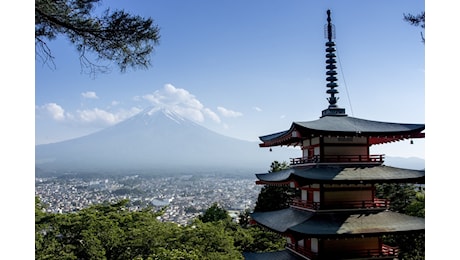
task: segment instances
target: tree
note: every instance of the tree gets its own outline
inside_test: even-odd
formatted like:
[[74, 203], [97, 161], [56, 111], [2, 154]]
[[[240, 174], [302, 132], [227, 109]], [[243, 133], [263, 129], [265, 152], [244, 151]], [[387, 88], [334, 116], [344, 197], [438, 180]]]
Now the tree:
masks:
[[290, 168], [289, 167], [288, 163], [285, 161], [284, 161], [281, 163], [280, 163], [277, 161], [273, 161], [270, 166], [270, 168], [269, 173], [279, 171], [286, 169]]
[[415, 185], [411, 184], [402, 184], [384, 183], [376, 185], [376, 193], [377, 197], [382, 198], [388, 199], [390, 202], [390, 207], [389, 209], [393, 211], [402, 213], [407, 215], [407, 208], [416, 198], [416, 189]]
[[420, 191], [416, 193], [415, 197], [407, 207], [406, 210], [406, 214], [413, 216], [420, 217], [425, 217], [425, 193]]
[[[261, 190], [258, 196], [254, 210], [259, 212], [266, 211], [270, 211], [288, 208], [293, 196], [295, 195], [294, 189], [286, 186], [275, 186], [265, 185]], [[269, 173], [271, 173], [287, 169], [290, 167], [286, 162], [279, 163], [278, 161], [272, 161], [270, 168]]]
[[[425, 13], [424, 11], [419, 14], [415, 15], [409, 14], [403, 14], [404, 18], [404, 20], [412, 25], [417, 26], [419, 26], [424, 29], [425, 27]], [[422, 42], [425, 43], [425, 38], [423, 32], [421, 32], [421, 34]]]
[[[154, 46], [159, 44], [159, 27], [153, 23], [153, 19], [129, 14], [122, 10], [111, 11], [108, 7], [98, 17], [94, 6], [102, 0], [35, 0], [35, 36], [36, 56], [45, 64], [54, 68], [54, 57], [47, 43], [61, 35], [66, 37], [77, 49], [82, 69], [86, 69], [90, 75], [94, 75], [98, 72], [109, 72], [109, 65], [100, 65], [98, 61], [111, 61], [117, 64], [122, 73], [128, 68], [147, 68], [151, 66], [149, 56], [154, 50]], [[96, 55], [95, 62], [87, 56], [89, 52]]]
[[249, 208], [246, 208], [242, 213], [241, 211], [238, 217], [238, 222], [241, 227], [246, 228], [250, 226], [250, 214], [251, 212]]
[[230, 218], [227, 211], [224, 208], [220, 207], [218, 203], [213, 203], [212, 206], [207, 209], [203, 214], [198, 217], [203, 223], [211, 222], [215, 222], [221, 220], [229, 220]]
[[[285, 247], [286, 241], [284, 237], [277, 233], [269, 231], [265, 229], [258, 226], [251, 226], [244, 229], [239, 229], [243, 232], [245, 232], [245, 236], [241, 236], [234, 235], [236, 241], [235, 242], [236, 246], [240, 249], [241, 252], [267, 252], [283, 250]], [[246, 239], [244, 241], [242, 237]]]

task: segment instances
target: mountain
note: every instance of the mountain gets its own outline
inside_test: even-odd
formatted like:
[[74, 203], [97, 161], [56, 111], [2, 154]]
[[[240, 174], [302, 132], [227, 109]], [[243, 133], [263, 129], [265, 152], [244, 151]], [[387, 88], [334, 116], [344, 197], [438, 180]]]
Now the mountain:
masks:
[[[35, 146], [36, 174], [71, 172], [106, 173], [127, 173], [131, 172], [163, 174], [178, 173], [221, 173], [244, 174], [248, 176], [268, 171], [271, 163], [276, 160], [281, 162], [285, 161], [289, 162], [289, 158], [300, 157], [301, 153], [300, 148], [276, 148], [271, 152], [266, 148], [260, 148], [257, 142], [250, 142], [221, 135], [182, 117], [174, 112], [149, 108], [130, 118], [113, 126], [86, 136], [61, 142]], [[386, 157], [385, 164], [392, 166], [417, 170], [424, 169], [424, 159], [418, 158]]]
[[258, 146], [258, 142], [250, 142], [221, 135], [182, 117], [174, 112], [149, 108], [138, 114], [120, 123], [95, 133], [75, 139], [49, 144], [37, 145], [35, 149], [36, 168], [42, 172], [52, 171], [61, 172], [65, 171], [96, 172], [114, 172], [141, 171], [161, 173], [172, 172], [205, 172], [240, 171], [249, 175], [253, 175], [254, 171], [263, 172], [268, 170], [271, 162], [275, 160], [282, 161], [301, 156], [301, 151], [297, 149], [277, 149], [273, 153]]
[[386, 156], [385, 159], [385, 165], [391, 166], [408, 169], [420, 170], [424, 170], [425, 168], [425, 160], [421, 158], [415, 157], [407, 157], [409, 158], [402, 157], [398, 157]]

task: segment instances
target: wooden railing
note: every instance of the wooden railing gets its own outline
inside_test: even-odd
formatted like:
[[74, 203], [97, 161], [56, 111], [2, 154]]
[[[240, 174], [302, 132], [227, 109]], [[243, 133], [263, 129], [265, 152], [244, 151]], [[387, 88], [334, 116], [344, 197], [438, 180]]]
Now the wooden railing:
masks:
[[393, 247], [383, 244], [382, 246], [382, 250], [381, 254], [385, 256], [397, 256], [399, 253], [399, 247]]
[[309, 250], [304, 247], [300, 246], [297, 246], [297, 247], [293, 244], [288, 243], [286, 246], [296, 252], [300, 254], [309, 258], [310, 259], [316, 259], [318, 258], [318, 254]]
[[317, 155], [309, 157], [290, 158], [290, 164], [293, 165], [312, 163], [326, 163], [324, 162], [333, 163], [384, 163], [384, 155], [382, 154], [380, 155], [322, 155], [324, 156]]
[[389, 208], [390, 204], [389, 200], [385, 199], [374, 198], [373, 200], [348, 201], [332, 202], [323, 202], [322, 204], [319, 202], [311, 202], [303, 200], [299, 198], [294, 198], [291, 203], [292, 206], [308, 209], [318, 210], [319, 209], [357, 209], [374, 208], [383, 209]]
[[320, 207], [320, 203], [318, 202], [311, 202], [304, 200], [302, 200], [298, 198], [294, 198], [293, 200], [292, 198], [291, 206], [294, 206], [307, 209], [311, 209], [318, 210]]
[[328, 256], [335, 257], [340, 253], [340, 256], [345, 258], [350, 257], [348, 258], [361, 257], [377, 257], [398, 256], [399, 252], [399, 247], [393, 247], [386, 245], [382, 245], [381, 249], [371, 249], [351, 250], [336, 252], [329, 250], [322, 253], [316, 253], [311, 251], [304, 247], [288, 243], [286, 246], [292, 250], [298, 253], [311, 259], [318, 259], [318, 256], [321, 255], [321, 259]]

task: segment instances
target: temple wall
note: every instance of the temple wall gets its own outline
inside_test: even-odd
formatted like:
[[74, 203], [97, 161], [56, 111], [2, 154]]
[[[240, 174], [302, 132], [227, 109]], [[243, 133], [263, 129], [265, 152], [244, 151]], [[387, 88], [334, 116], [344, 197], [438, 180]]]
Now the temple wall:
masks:
[[323, 240], [323, 246], [322, 251], [337, 252], [349, 252], [363, 250], [379, 250], [379, 239], [376, 237], [370, 237], [368, 238], [354, 238], [344, 239], [334, 240], [336, 239], [330, 240]]
[[366, 146], [324, 146], [323, 151], [325, 156], [326, 155], [368, 155], [368, 147]]
[[320, 144], [320, 138], [318, 137], [314, 137], [315, 138], [312, 138], [310, 143], [312, 144], [310, 145], [315, 145]]
[[371, 200], [373, 199], [372, 192], [371, 190], [359, 190], [357, 191], [325, 191], [323, 196], [324, 199], [323, 203], [327, 204], [329, 202], [350, 201], [356, 201]]
[[367, 138], [365, 137], [355, 137], [349, 136], [351, 137], [324, 137], [323, 140], [324, 143], [331, 143], [350, 144], [367, 144]]

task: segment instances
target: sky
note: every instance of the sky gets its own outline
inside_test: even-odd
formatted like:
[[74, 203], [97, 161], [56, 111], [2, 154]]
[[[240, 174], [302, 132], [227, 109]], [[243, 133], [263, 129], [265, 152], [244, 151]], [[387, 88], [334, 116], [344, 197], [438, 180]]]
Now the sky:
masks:
[[[123, 9], [131, 13], [153, 18], [160, 29], [160, 43], [151, 57], [152, 68], [145, 70], [129, 70], [121, 74], [115, 65], [111, 72], [93, 77], [82, 71], [75, 48], [64, 37], [48, 43], [55, 58], [55, 68], [50, 68], [39, 59], [35, 59], [35, 144], [52, 143], [89, 134], [122, 121], [150, 106], [159, 106], [171, 109], [215, 132], [242, 140], [257, 141], [260, 136], [289, 129], [292, 122], [317, 120], [327, 106], [324, 29], [327, 9], [331, 10], [332, 22], [335, 26], [335, 41], [337, 45], [339, 106], [345, 108], [348, 115], [369, 120], [403, 123], [425, 123], [424, 72], [425, 45], [421, 42], [421, 28], [409, 24], [403, 20], [403, 13], [419, 14], [425, 7], [423, 1], [241, 1], [193, 1], [161, 0], [157, 1], [104, 1], [100, 8]], [[408, 141], [392, 144], [393, 149], [381, 146], [375, 148], [376, 152], [394, 156], [414, 156], [424, 158], [424, 140], [415, 140], [412, 146]]]

